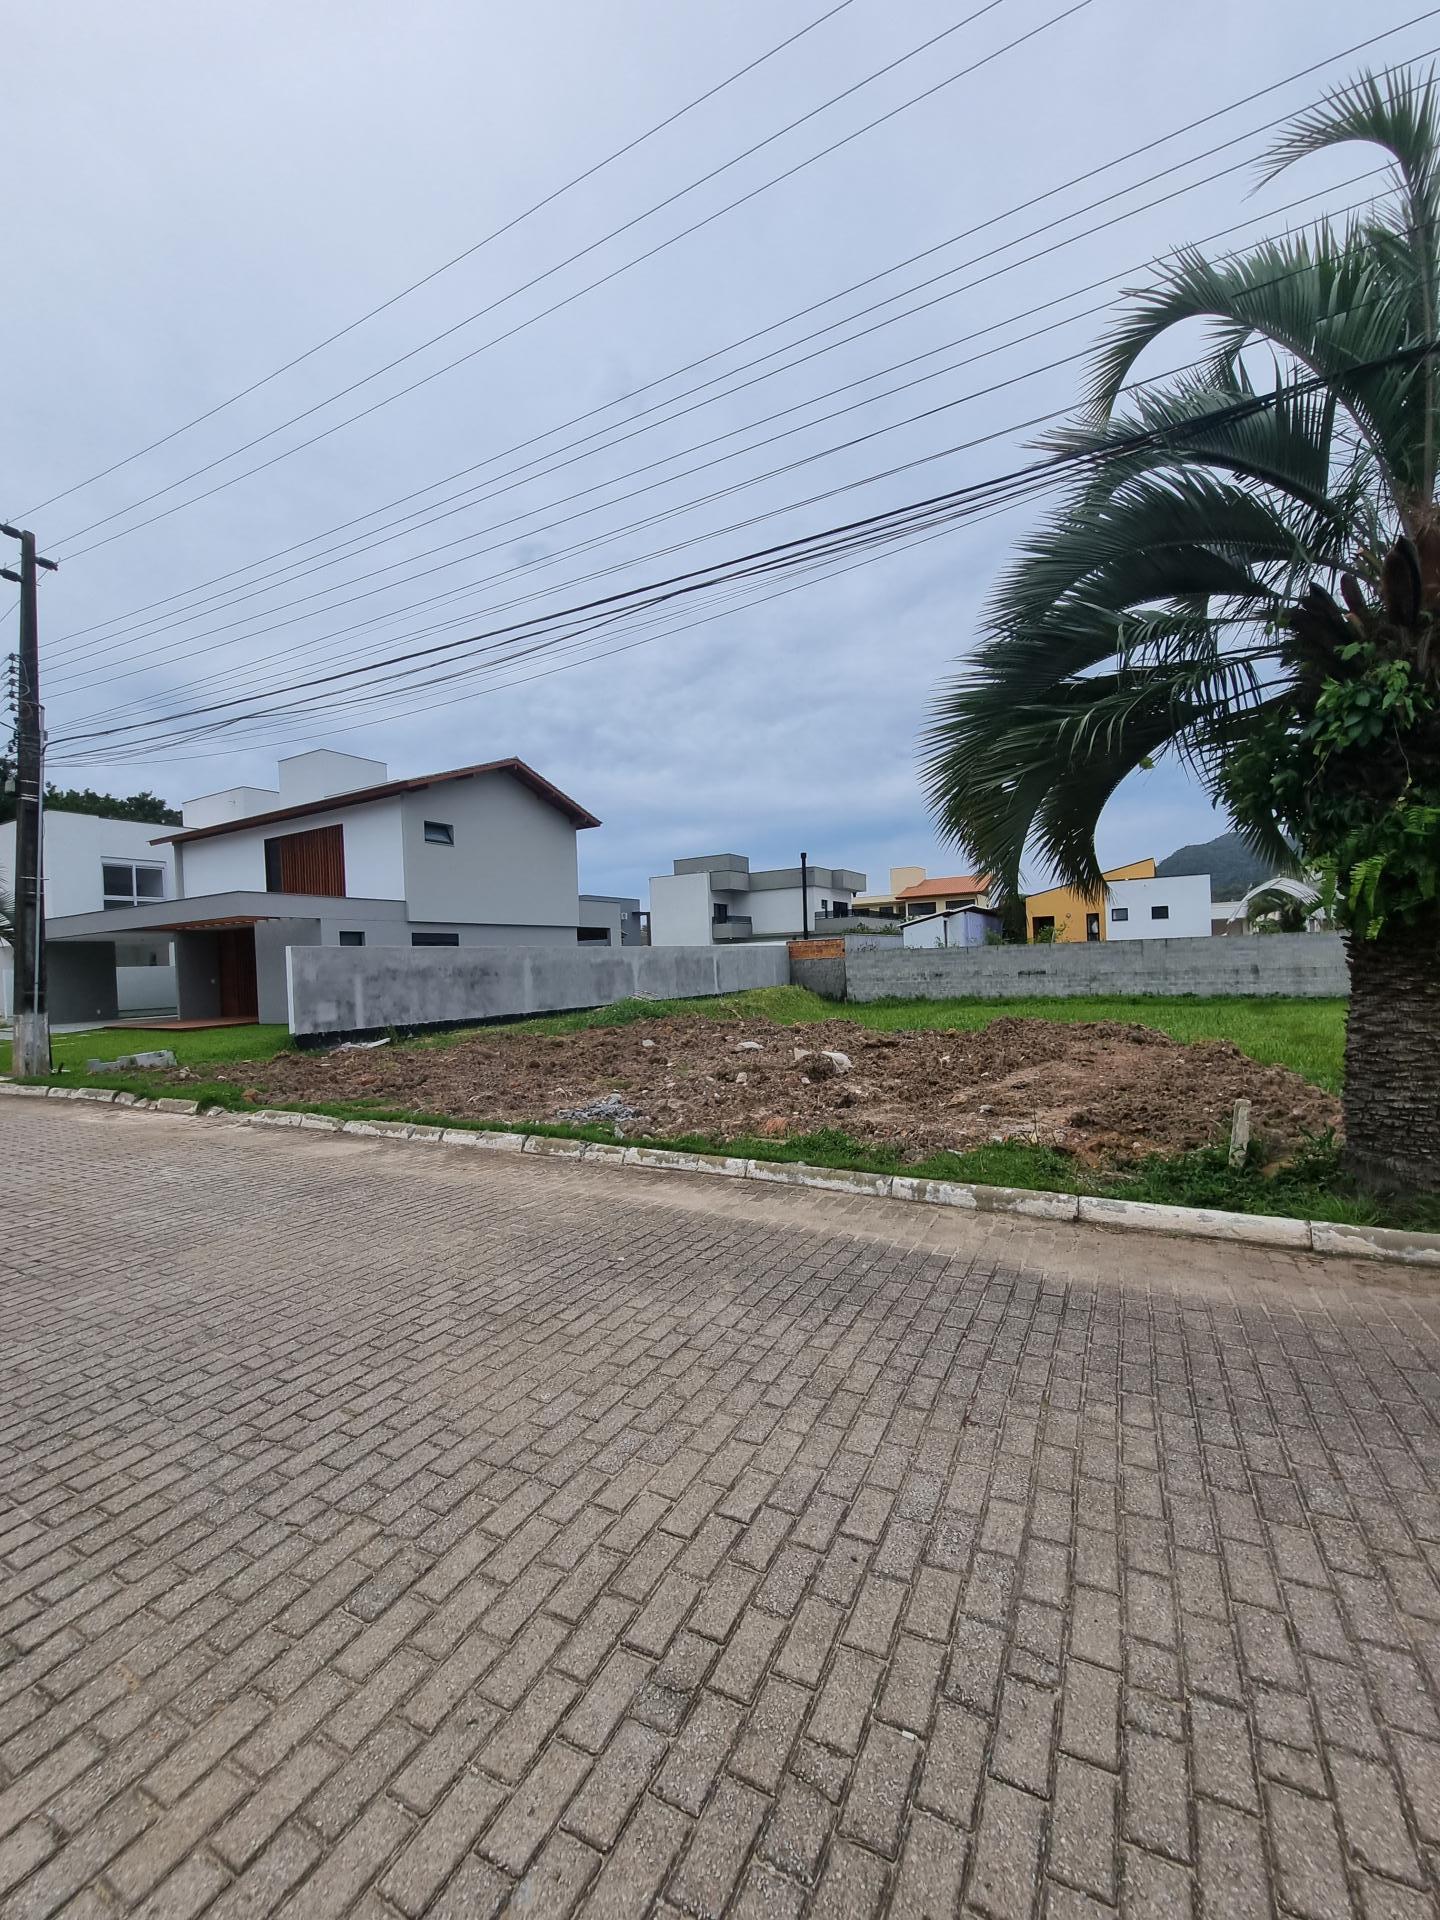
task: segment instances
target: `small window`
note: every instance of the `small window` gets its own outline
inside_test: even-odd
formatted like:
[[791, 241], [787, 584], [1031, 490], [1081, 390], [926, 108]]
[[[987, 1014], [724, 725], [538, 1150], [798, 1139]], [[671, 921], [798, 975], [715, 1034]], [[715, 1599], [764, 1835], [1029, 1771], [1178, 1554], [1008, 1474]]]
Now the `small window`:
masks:
[[1151, 919], [1158, 921], [1169, 920], [1169, 908], [1168, 904], [1151, 905], [1150, 914]]
[[343, 947], [363, 947], [365, 943], [365, 933], [361, 930], [341, 930], [338, 935], [338, 943]]
[[828, 899], [822, 898], [820, 905], [822, 913], [828, 915], [830, 911], [830, 903]]
[[458, 947], [460, 943], [458, 932], [411, 932], [411, 947]]
[[1111, 908], [1111, 917], [1112, 923], [1123, 923], [1128, 921], [1128, 908], [1123, 907]]
[[426, 843], [447, 846], [454, 846], [454, 829], [452, 824], [426, 820], [423, 824], [423, 836]]
[[165, 896], [165, 869], [161, 866], [127, 862], [108, 862], [102, 862], [102, 890], [104, 908], [111, 909], [131, 907], [149, 900], [162, 900]]
[[716, 902], [713, 907], [712, 918], [715, 923], [724, 923], [728, 921], [729, 913], [728, 904]]

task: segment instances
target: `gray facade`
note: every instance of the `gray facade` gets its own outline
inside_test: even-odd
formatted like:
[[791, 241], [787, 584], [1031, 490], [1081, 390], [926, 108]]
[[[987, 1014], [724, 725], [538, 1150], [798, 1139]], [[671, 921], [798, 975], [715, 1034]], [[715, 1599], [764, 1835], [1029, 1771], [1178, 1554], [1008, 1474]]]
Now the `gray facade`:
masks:
[[647, 918], [637, 897], [581, 894], [579, 898], [579, 921], [578, 936], [581, 944], [600, 944], [612, 946], [640, 946], [649, 944]]

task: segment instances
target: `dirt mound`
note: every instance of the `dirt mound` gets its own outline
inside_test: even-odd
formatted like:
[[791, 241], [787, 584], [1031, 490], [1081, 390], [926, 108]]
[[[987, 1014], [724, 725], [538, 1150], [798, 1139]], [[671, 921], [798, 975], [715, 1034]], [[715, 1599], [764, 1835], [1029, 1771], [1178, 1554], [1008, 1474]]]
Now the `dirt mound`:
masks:
[[549, 1036], [491, 1030], [437, 1046], [394, 1046], [371, 1051], [291, 1054], [220, 1074], [264, 1099], [362, 1102], [459, 1117], [551, 1122], [604, 1101], [620, 1134], [786, 1137], [836, 1126], [865, 1143], [901, 1146], [915, 1156], [1013, 1138], [1056, 1146], [1097, 1164], [1189, 1150], [1223, 1138], [1237, 1097], [1252, 1103], [1252, 1131], [1278, 1156], [1339, 1122], [1338, 1101], [1286, 1068], [1261, 1065], [1226, 1042], [1182, 1043], [1144, 1025], [1005, 1017], [975, 1032], [874, 1031], [840, 1020], [787, 1027], [765, 1021], [681, 1016]]

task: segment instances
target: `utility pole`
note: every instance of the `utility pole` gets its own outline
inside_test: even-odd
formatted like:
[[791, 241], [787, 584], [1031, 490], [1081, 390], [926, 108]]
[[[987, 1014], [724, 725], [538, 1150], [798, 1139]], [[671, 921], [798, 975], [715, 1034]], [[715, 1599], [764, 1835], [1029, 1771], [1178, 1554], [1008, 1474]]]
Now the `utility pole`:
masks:
[[802, 906], [802, 938], [808, 941], [810, 934], [810, 925], [808, 901], [808, 860], [806, 851], [802, 851], [800, 858]]
[[20, 541], [20, 569], [0, 568], [0, 577], [20, 586], [16, 743], [16, 813], [14, 915], [14, 1012], [12, 1070], [17, 1077], [44, 1077], [52, 1071], [45, 994], [43, 863], [44, 725], [39, 682], [37, 584], [39, 568], [55, 571], [59, 563], [38, 556], [34, 533], [0, 523], [0, 534]]

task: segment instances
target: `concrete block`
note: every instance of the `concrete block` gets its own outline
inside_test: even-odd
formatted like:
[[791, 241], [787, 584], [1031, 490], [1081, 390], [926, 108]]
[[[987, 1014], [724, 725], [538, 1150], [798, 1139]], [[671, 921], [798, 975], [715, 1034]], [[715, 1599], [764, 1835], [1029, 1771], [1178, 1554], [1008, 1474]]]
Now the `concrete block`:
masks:
[[622, 1143], [614, 1143], [594, 1142], [589, 1144], [585, 1157], [587, 1161], [609, 1161], [613, 1164], [623, 1164], [626, 1150]]
[[705, 1162], [709, 1157], [674, 1150], [634, 1146], [624, 1149], [624, 1164], [634, 1166], [695, 1172], [703, 1172], [707, 1170]]
[[909, 1201], [940, 1205], [974, 1211], [977, 1205], [974, 1188], [961, 1183], [945, 1182], [910, 1176], [895, 1175], [891, 1181], [891, 1196]]
[[822, 1168], [799, 1163], [755, 1159], [750, 1164], [749, 1179], [848, 1193], [869, 1197], [889, 1198], [893, 1177], [856, 1170]]
[[1080, 1196], [1078, 1217], [1085, 1222], [1105, 1226], [1307, 1250], [1311, 1243], [1310, 1223], [1276, 1217]]
[[524, 1152], [553, 1157], [577, 1159], [584, 1157], [591, 1143], [585, 1141], [553, 1136], [527, 1135], [522, 1139]]
[[343, 1123], [336, 1117], [309, 1113], [298, 1116], [300, 1127], [304, 1130], [330, 1132], [339, 1132]]
[[251, 1125], [270, 1128], [296, 1129], [300, 1126], [303, 1116], [297, 1113], [280, 1110], [262, 1110], [251, 1115]]
[[1072, 1221], [1077, 1218], [1078, 1202], [1075, 1195], [995, 1186], [977, 1185], [973, 1190], [978, 1210], [1024, 1215], [1047, 1220]]
[[114, 1090], [87, 1086], [74, 1089], [72, 1095], [74, 1099], [103, 1103], [113, 1103], [115, 1097]]
[[196, 1114], [200, 1108], [198, 1100], [169, 1097], [163, 1097], [156, 1100], [155, 1105], [157, 1111], [173, 1114]]
[[52, 1090], [48, 1087], [6, 1082], [0, 1085], [0, 1094], [12, 1097], [29, 1098], [46, 1098]]
[[412, 1125], [408, 1127], [406, 1137], [411, 1140], [434, 1144], [442, 1142], [445, 1130], [438, 1126], [424, 1125]]
[[405, 1139], [410, 1136], [412, 1129], [409, 1123], [385, 1121], [353, 1120], [344, 1123], [342, 1131], [349, 1134], [370, 1137]]
[[1413, 1264], [1440, 1266], [1440, 1235], [1384, 1228], [1315, 1221], [1308, 1223], [1311, 1243], [1316, 1253], [1345, 1255], [1352, 1257], [1393, 1260]]

